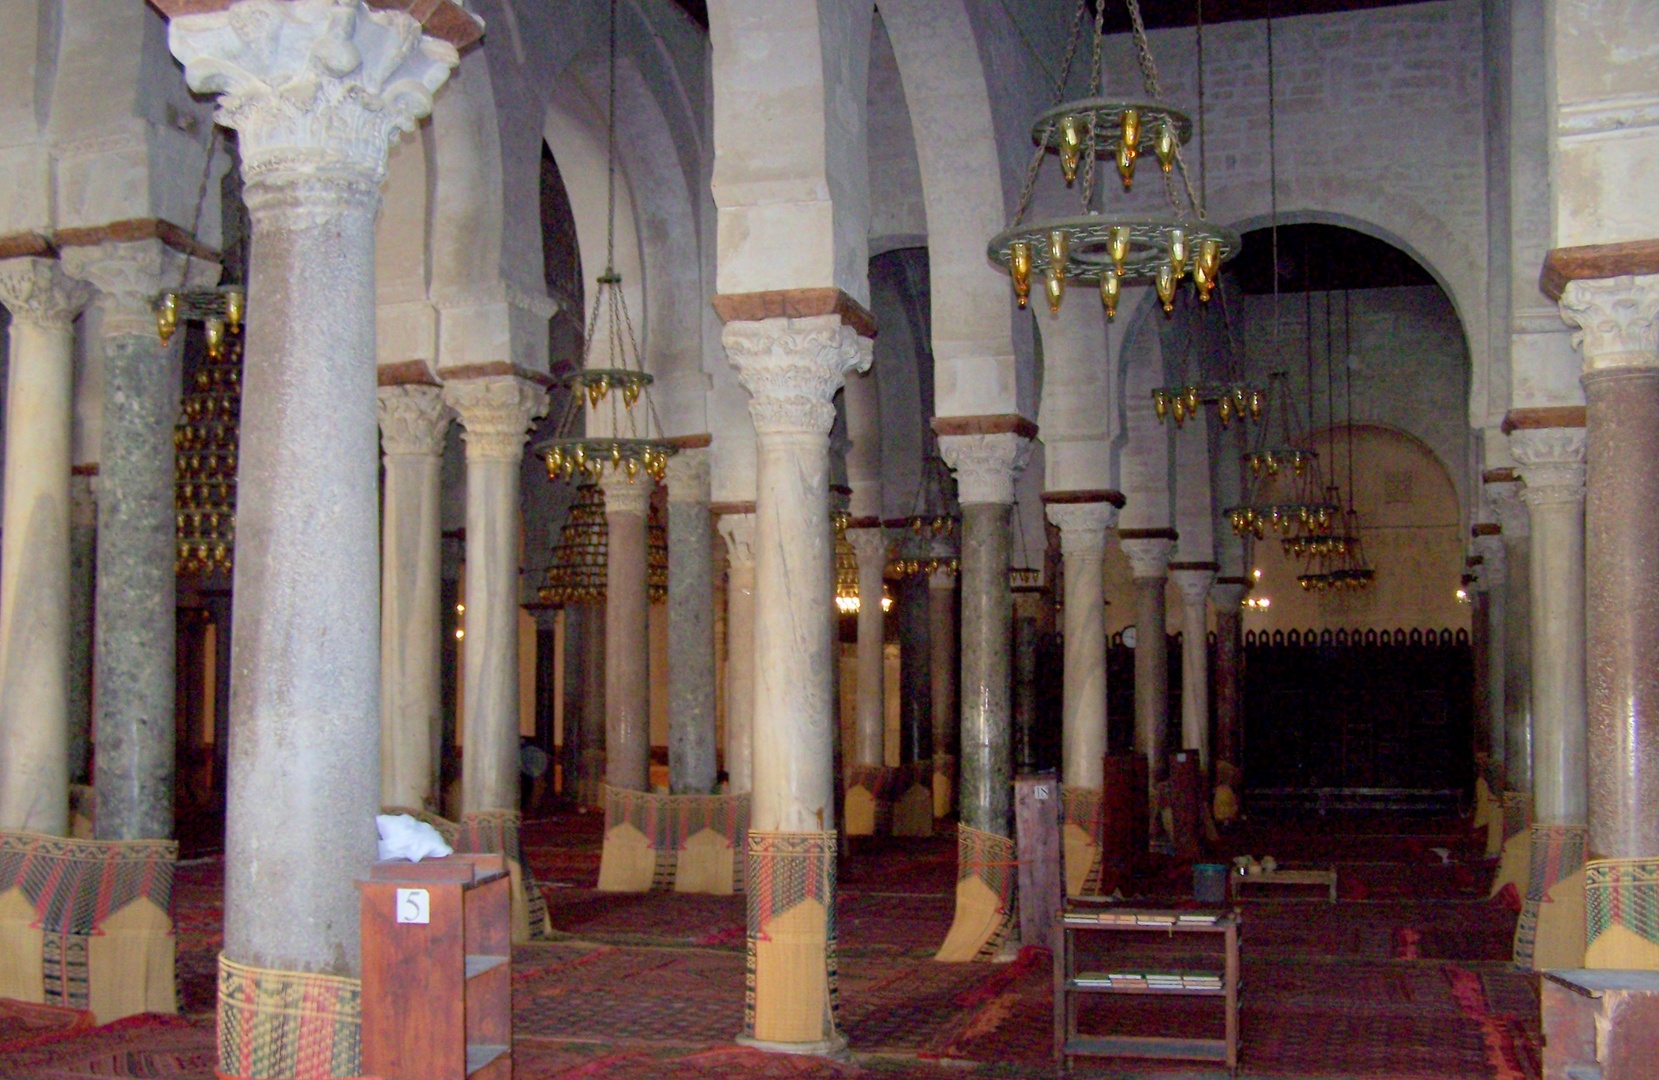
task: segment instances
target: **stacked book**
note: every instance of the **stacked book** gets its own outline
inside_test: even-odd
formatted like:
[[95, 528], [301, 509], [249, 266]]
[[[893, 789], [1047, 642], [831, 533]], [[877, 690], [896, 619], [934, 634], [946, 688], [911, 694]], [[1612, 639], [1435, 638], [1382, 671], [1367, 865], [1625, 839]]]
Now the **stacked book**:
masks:
[[1175, 991], [1186, 990], [1222, 990], [1222, 976], [1216, 973], [1165, 971], [1126, 971], [1100, 972], [1080, 972], [1072, 981], [1075, 987], [1085, 989], [1120, 989]]

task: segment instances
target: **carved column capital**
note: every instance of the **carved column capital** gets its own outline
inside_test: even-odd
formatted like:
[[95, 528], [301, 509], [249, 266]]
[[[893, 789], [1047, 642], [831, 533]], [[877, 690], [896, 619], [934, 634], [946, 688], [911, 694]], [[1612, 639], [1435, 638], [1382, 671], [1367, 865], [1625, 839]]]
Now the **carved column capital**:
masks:
[[57, 260], [30, 257], [0, 260], [0, 303], [6, 306], [15, 322], [33, 325], [45, 329], [64, 331], [70, 328], [74, 319], [92, 298], [94, 290], [86, 283], [66, 275]]
[[800, 318], [775, 318], [727, 323], [722, 331], [722, 343], [742, 385], [751, 395], [749, 406], [757, 434], [828, 434], [836, 415], [832, 399], [849, 371], [863, 370], [869, 364], [869, 354], [858, 346], [858, 334], [835, 315]]
[[1032, 451], [1032, 440], [1018, 433], [1007, 432], [998, 434], [944, 435], [936, 437], [941, 456], [951, 468], [957, 481], [959, 502], [963, 505], [982, 504], [1012, 504], [1014, 500], [1014, 482], [1028, 462]]
[[1659, 274], [1610, 278], [1573, 280], [1566, 285], [1559, 304], [1562, 319], [1578, 328], [1572, 343], [1581, 353], [1585, 375], [1613, 368], [1659, 368]]
[[526, 436], [532, 421], [546, 412], [548, 403], [546, 391], [534, 382], [514, 376], [492, 376], [486, 378], [452, 381], [443, 387], [444, 400], [461, 420], [468, 460], [517, 461], [521, 459]]
[[1586, 434], [1584, 428], [1535, 428], [1516, 431], [1510, 435], [1510, 453], [1517, 463], [1519, 473], [1525, 485], [1521, 497], [1528, 507], [1573, 502], [1583, 503], [1585, 495], [1585, 466]]
[[359, 0], [240, 0], [222, 11], [176, 16], [169, 24], [169, 48], [184, 67], [187, 84], [196, 92], [221, 95], [216, 121], [237, 131], [243, 174], [250, 182], [269, 177], [349, 173], [377, 188], [384, 175], [390, 142], [431, 111], [433, 96], [460, 58], [452, 43], [424, 34], [420, 23], [401, 10], [372, 8]]
[[1176, 546], [1176, 541], [1161, 537], [1120, 539], [1120, 545], [1130, 559], [1133, 578], [1137, 580], [1164, 578], [1169, 574], [1168, 566]]
[[885, 567], [889, 548], [886, 534], [879, 526], [868, 528], [851, 528], [846, 531], [846, 536], [856, 555], [861, 570], [870, 564]]
[[705, 447], [681, 449], [668, 459], [666, 475], [667, 495], [669, 503], [680, 503], [707, 504], [710, 499], [710, 461], [709, 450]]
[[92, 301], [100, 311], [103, 337], [139, 337], [159, 347], [154, 301], [158, 294], [181, 283], [190, 288], [208, 287], [216, 282], [221, 268], [215, 263], [188, 257], [154, 238], [145, 240], [67, 247], [61, 253], [62, 269], [72, 277], [88, 282], [97, 290]]
[[1210, 598], [1217, 574], [1214, 570], [1200, 569], [1174, 569], [1168, 572], [1181, 592], [1186, 605], [1190, 608], [1203, 608]]
[[606, 514], [630, 514], [643, 517], [649, 513], [651, 495], [654, 488], [654, 481], [643, 474], [631, 479], [624, 474], [612, 471], [606, 474], [599, 482], [599, 486], [604, 493]]
[[441, 455], [449, 427], [455, 415], [446, 402], [441, 388], [427, 385], [405, 384], [379, 387], [377, 391], [377, 411], [383, 446], [387, 456], [415, 456], [436, 457]]
[[1523, 484], [1516, 479], [1484, 483], [1485, 493], [1502, 529], [1502, 535], [1511, 540], [1526, 539], [1530, 534], [1530, 521], [1522, 496]]
[[719, 517], [717, 527], [727, 546], [729, 566], [735, 570], [753, 570], [755, 563], [755, 552], [754, 548], [756, 515], [752, 513], [726, 514]]
[[1472, 547], [1481, 560], [1475, 570], [1478, 585], [1482, 590], [1501, 587], [1507, 582], [1507, 556], [1502, 535], [1485, 535], [1473, 538]]
[[1113, 503], [1103, 501], [1092, 503], [1050, 503], [1045, 508], [1048, 520], [1060, 530], [1062, 555], [1067, 559], [1079, 558], [1104, 560], [1106, 533], [1117, 525], [1119, 510]]

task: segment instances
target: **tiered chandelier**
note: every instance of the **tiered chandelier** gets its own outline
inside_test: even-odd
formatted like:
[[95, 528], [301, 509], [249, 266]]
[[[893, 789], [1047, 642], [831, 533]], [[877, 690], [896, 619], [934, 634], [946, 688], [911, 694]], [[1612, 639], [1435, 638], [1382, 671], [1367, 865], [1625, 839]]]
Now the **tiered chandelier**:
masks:
[[182, 322], [201, 321], [206, 325], [207, 360], [190, 381], [183, 396], [181, 418], [174, 429], [175, 479], [176, 574], [201, 576], [230, 573], [233, 567], [243, 338], [242, 333], [243, 294], [237, 289], [166, 292], [158, 304], [158, 332], [165, 345]]
[[[607, 125], [607, 232], [606, 269], [597, 277], [597, 289], [585, 337], [583, 367], [565, 381], [570, 393], [554, 437], [536, 448], [545, 458], [550, 478], [580, 483], [598, 483], [608, 472], [624, 474], [631, 483], [641, 473], [661, 481], [675, 446], [664, 438], [649, 392], [653, 377], [645, 371], [623, 289], [623, 278], [615, 268], [616, 180], [616, 2], [612, 0], [610, 14], [610, 53]], [[597, 415], [608, 418], [603, 434], [586, 433]], [[597, 343], [603, 334], [608, 349], [604, 363], [597, 363]]]
[[[1067, 283], [1097, 284], [1108, 318], [1114, 317], [1124, 284], [1152, 282], [1166, 313], [1172, 312], [1177, 287], [1189, 273], [1201, 300], [1208, 301], [1222, 263], [1239, 250], [1238, 234], [1208, 222], [1188, 180], [1181, 147], [1192, 135], [1190, 118], [1164, 101], [1137, 0], [1126, 0], [1144, 91], [1142, 99], [1105, 97], [1102, 87], [1105, 0], [1094, 0], [1089, 82], [1085, 98], [1060, 101], [1034, 118], [1031, 134], [1036, 145], [1012, 224], [988, 244], [989, 258], [1009, 271], [1019, 307], [1027, 307], [1034, 277], [1039, 278], [1051, 312], [1060, 310]], [[1097, 170], [1097, 159], [1113, 160], [1125, 191], [1131, 190], [1138, 160], [1149, 153], [1158, 160], [1170, 212], [1145, 214], [1105, 213], [1097, 203], [1097, 185], [1106, 186], [1105, 169]], [[1025, 221], [1040, 170], [1050, 153], [1058, 158], [1065, 185], [1079, 188], [1080, 214], [1035, 222]], [[1090, 0], [1078, 0], [1056, 96], [1062, 98], [1080, 43]]]
[[919, 573], [958, 573], [960, 565], [959, 556], [951, 552], [961, 517], [952, 504], [950, 471], [943, 460], [935, 453], [924, 458], [916, 495], [910, 516], [887, 523], [892, 527], [903, 531], [895, 544], [888, 568], [901, 577]]
[[[561, 531], [560, 542], [553, 548], [553, 560], [545, 572], [538, 594], [542, 603], [554, 607], [605, 602], [607, 592], [608, 534], [603, 490], [596, 484], [584, 484], [577, 488]], [[653, 502], [648, 515], [648, 601], [654, 605], [667, 600], [668, 570], [667, 534], [658, 509]]]
[[[836, 604], [838, 612], [843, 615], [856, 615], [861, 611], [860, 572], [857, 554], [846, 534], [851, 520], [847, 513], [838, 513], [832, 518], [835, 532]], [[881, 605], [884, 612], [892, 610], [893, 600], [884, 583], [882, 588]]]

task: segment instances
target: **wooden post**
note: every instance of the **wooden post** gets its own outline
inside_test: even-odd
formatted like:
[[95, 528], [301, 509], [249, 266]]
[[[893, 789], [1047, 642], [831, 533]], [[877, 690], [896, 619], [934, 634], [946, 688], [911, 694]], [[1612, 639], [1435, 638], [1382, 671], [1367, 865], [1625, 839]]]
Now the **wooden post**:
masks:
[[1022, 945], [1054, 946], [1050, 939], [1063, 898], [1060, 832], [1060, 793], [1057, 773], [1020, 774], [1013, 779], [1018, 873], [1018, 896]]

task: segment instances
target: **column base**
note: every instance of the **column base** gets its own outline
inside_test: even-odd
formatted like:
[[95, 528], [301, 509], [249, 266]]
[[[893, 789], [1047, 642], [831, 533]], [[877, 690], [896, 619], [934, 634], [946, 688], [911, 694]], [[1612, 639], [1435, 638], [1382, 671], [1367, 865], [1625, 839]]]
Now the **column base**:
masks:
[[841, 1062], [850, 1061], [852, 1057], [846, 1036], [838, 1033], [834, 1037], [809, 1043], [794, 1043], [767, 1041], [739, 1033], [734, 1040], [738, 1045], [770, 1053], [818, 1056]]

